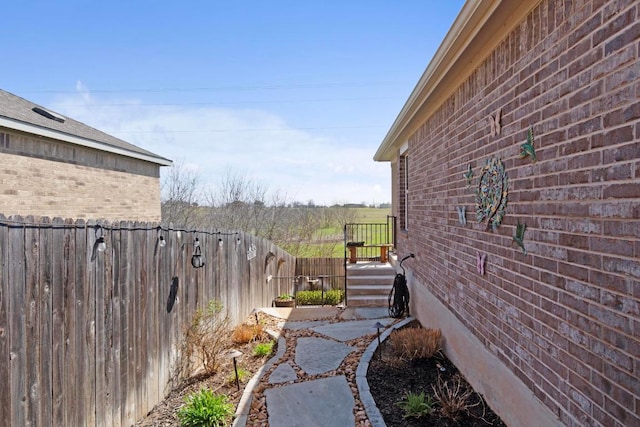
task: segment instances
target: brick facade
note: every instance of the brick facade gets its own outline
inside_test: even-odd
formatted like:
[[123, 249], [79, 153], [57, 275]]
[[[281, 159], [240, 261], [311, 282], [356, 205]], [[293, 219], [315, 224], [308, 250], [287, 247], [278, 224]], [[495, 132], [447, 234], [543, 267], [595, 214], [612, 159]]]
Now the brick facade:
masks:
[[[415, 252], [414, 262], [407, 262], [412, 295], [412, 312], [425, 324], [443, 327], [448, 352], [474, 385], [511, 425], [543, 425], [540, 420], [557, 418], [559, 424], [574, 426], [640, 426], [640, 2], [629, 0], [594, 1], [548, 0], [536, 3], [519, 24], [495, 45], [490, 53], [434, 112], [408, 137], [410, 165], [408, 232], [399, 232], [398, 253]], [[475, 173], [473, 184], [477, 185], [480, 169], [488, 158], [502, 158], [509, 181], [508, 203], [502, 224], [494, 233], [475, 221], [475, 196], [463, 175], [470, 163]], [[536, 162], [518, 156], [530, 125], [535, 133]], [[524, 242], [528, 252], [525, 256], [513, 241], [517, 222], [527, 224]], [[502, 108], [501, 133], [492, 137], [487, 116]], [[486, 253], [486, 274], [477, 274], [476, 253]], [[467, 206], [467, 225], [459, 224], [456, 206]], [[393, 185], [401, 186], [401, 170], [395, 158]], [[395, 188], [394, 208], [397, 213], [401, 188]], [[535, 402], [522, 403], [533, 395]]]
[[159, 165], [97, 150], [7, 129], [0, 129], [0, 213], [7, 215], [27, 215], [85, 219], [97, 219], [160, 222], [160, 198]]

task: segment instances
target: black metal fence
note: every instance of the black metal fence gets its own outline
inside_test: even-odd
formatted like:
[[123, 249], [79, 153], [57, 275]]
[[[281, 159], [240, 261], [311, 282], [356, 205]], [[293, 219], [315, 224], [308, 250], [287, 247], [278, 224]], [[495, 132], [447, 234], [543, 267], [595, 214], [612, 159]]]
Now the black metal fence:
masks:
[[390, 252], [396, 245], [395, 227], [396, 217], [388, 214], [386, 223], [355, 223], [345, 224], [344, 229], [345, 261], [349, 257], [350, 253], [349, 247], [354, 248], [356, 261], [379, 261], [381, 258], [381, 253], [380, 246], [386, 246]]

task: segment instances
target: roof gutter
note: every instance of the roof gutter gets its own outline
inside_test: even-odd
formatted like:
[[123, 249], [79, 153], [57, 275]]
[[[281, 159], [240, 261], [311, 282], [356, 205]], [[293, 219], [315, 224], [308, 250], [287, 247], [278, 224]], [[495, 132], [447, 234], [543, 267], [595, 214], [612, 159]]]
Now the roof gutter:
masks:
[[4, 117], [0, 117], [0, 127], [4, 127], [28, 133], [34, 134], [39, 136], [64, 141], [73, 144], [98, 150], [120, 155], [157, 164], [163, 166], [171, 166], [173, 162], [171, 160], [156, 156], [153, 156], [128, 150], [92, 140], [30, 124]]
[[406, 142], [421, 124], [425, 122], [468, 77], [491, 52], [500, 41], [504, 39], [541, 0], [467, 0], [449, 31], [394, 122], [374, 156], [374, 161], [392, 161], [396, 157], [397, 147]]

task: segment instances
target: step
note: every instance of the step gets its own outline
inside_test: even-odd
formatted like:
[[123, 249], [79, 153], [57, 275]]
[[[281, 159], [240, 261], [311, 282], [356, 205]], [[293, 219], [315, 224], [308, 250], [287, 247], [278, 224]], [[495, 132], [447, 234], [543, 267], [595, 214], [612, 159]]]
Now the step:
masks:
[[348, 296], [363, 295], [387, 295], [391, 292], [392, 286], [391, 284], [387, 285], [381, 285], [359, 284], [355, 285], [351, 283], [347, 288], [347, 292]]
[[388, 277], [390, 276], [357, 276], [353, 277], [351, 276], [347, 276], [347, 287], [353, 284], [383, 285], [392, 285], [394, 281], [394, 276]]
[[366, 264], [355, 264], [351, 266], [347, 266], [347, 277], [358, 276], [395, 276], [396, 272], [395, 268], [388, 264], [372, 264], [368, 263]]
[[388, 307], [388, 297], [380, 295], [381, 296], [375, 296], [368, 295], [364, 296], [353, 296], [347, 298], [347, 307]]

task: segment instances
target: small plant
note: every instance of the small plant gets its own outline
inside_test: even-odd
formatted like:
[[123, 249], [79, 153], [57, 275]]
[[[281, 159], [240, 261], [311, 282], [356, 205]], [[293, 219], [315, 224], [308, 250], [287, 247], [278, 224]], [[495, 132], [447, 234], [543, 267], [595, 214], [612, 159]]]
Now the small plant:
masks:
[[436, 385], [432, 386], [434, 393], [435, 400], [439, 407], [440, 413], [445, 417], [450, 419], [455, 422], [464, 412], [468, 413], [470, 408], [478, 405], [479, 403], [471, 404], [470, 398], [474, 392], [460, 375], [453, 376], [451, 387], [446, 381], [439, 377]]
[[234, 408], [233, 404], [229, 403], [225, 395], [215, 394], [209, 389], [203, 387], [201, 390], [186, 396], [184, 405], [179, 408], [177, 412], [177, 416], [182, 426], [193, 427], [220, 427], [227, 426], [234, 413]]
[[253, 350], [253, 352], [254, 356], [259, 357], [265, 357], [271, 354], [272, 353], [275, 342], [272, 340], [266, 343], [260, 343], [255, 346]]
[[407, 392], [403, 400], [396, 403], [404, 412], [403, 418], [407, 418], [411, 417], [418, 418], [425, 416], [430, 415], [434, 410], [432, 397], [422, 392], [419, 394], [411, 392]]
[[282, 300], [291, 300], [295, 299], [294, 295], [290, 294], [282, 294], [278, 296], [277, 299]]
[[233, 332], [231, 336], [231, 340], [237, 344], [245, 344], [260, 338], [264, 331], [264, 326], [260, 324], [251, 325], [245, 324], [241, 324], [236, 327]]
[[390, 341], [391, 347], [395, 355], [402, 359], [414, 360], [431, 358], [441, 347], [441, 333], [440, 329], [423, 328], [420, 327], [416, 328], [405, 328], [394, 331], [390, 337]]
[[344, 291], [339, 289], [333, 289], [325, 292], [323, 302], [323, 295], [321, 290], [313, 290], [299, 291], [297, 294], [297, 302], [299, 306], [310, 305], [336, 305], [343, 301], [344, 297]]
[[[247, 370], [242, 368], [238, 368], [237, 371], [238, 377], [238, 381], [241, 383], [245, 382], [245, 381], [251, 374], [251, 372]], [[235, 384], [236, 378], [235, 371], [232, 371], [227, 377], [227, 383], [230, 384]]]

